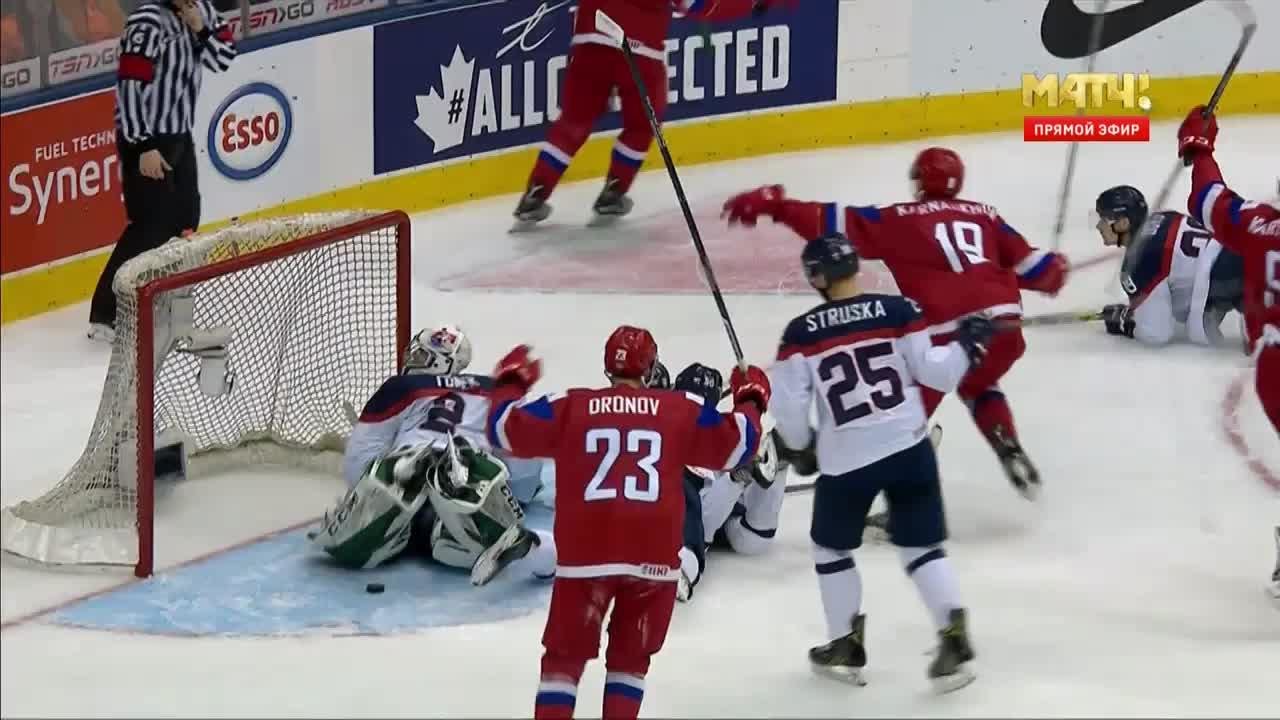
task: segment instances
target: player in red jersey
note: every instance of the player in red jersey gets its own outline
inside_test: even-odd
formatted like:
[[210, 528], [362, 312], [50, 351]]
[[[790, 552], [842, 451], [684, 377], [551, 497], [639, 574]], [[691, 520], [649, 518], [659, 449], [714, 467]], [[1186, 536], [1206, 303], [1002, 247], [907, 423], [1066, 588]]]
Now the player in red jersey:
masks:
[[1280, 212], [1275, 205], [1246, 201], [1226, 186], [1213, 154], [1218, 128], [1215, 117], [1202, 118], [1204, 107], [1193, 108], [1178, 130], [1178, 153], [1193, 162], [1192, 188], [1188, 201], [1189, 212], [1208, 229], [1223, 246], [1241, 255], [1244, 261], [1244, 312], [1249, 348], [1257, 353], [1256, 388], [1260, 400], [1272, 424], [1280, 435]]
[[[657, 358], [657, 347], [649, 331], [622, 325], [608, 338], [603, 366], [612, 386], [601, 389], [574, 389], [563, 395], [497, 404], [488, 423], [491, 442], [518, 457], [552, 457], [556, 464], [555, 537], [558, 559], [547, 623], [534, 718], [572, 718], [578, 685], [586, 663], [598, 655], [601, 626], [611, 607], [603, 718], [637, 718], [651, 657], [663, 646], [676, 600], [685, 513], [684, 467], [732, 469], [754, 458], [761, 435], [760, 416], [770, 400], [769, 382], [762, 369], [735, 370], [730, 379], [735, 411], [723, 414], [701, 396], [646, 387]], [[523, 346], [515, 349], [500, 363], [497, 381], [529, 387], [541, 371]]]
[[[1061, 254], [1033, 249], [991, 206], [958, 198], [964, 180], [964, 167], [956, 152], [942, 148], [929, 148], [918, 154], [910, 169], [916, 200], [879, 207], [801, 201], [787, 198], [781, 185], [767, 186], [732, 197], [723, 208], [728, 222], [753, 226], [762, 215], [787, 225], [807, 241], [832, 233], [847, 234], [861, 257], [884, 261], [903, 294], [920, 304], [936, 345], [951, 342], [959, 319], [974, 314], [987, 315], [1009, 330], [993, 338], [985, 362], [967, 374], [957, 391], [998, 456], [1012, 485], [1030, 499], [1039, 489], [1039, 474], [1020, 445], [1009, 404], [997, 384], [1026, 349], [1021, 330], [1021, 287], [1055, 295], [1065, 282], [1070, 266]], [[932, 415], [944, 394], [925, 388], [926, 411]]]
[[588, 138], [597, 119], [605, 112], [612, 93], [616, 90], [621, 101], [622, 131], [615, 142], [605, 185], [593, 208], [598, 216], [624, 216], [634, 205], [627, 194], [654, 139], [643, 104], [624, 58], [610, 38], [596, 30], [596, 12], [601, 9], [617, 22], [632, 41], [632, 48], [655, 113], [660, 120], [666, 107], [668, 82], [665, 43], [673, 11], [708, 20], [730, 20], [767, 10], [783, 0], [580, 0], [576, 11], [568, 66], [565, 73], [560, 116], [552, 123], [534, 166], [525, 192], [514, 213], [521, 226], [530, 226], [547, 218], [552, 211], [547, 201], [572, 159]]

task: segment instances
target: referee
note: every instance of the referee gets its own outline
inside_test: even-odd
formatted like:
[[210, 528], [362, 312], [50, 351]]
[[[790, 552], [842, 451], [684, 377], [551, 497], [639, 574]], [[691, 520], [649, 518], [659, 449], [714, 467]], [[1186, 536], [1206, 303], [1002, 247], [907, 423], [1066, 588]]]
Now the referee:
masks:
[[115, 119], [117, 147], [122, 175], [122, 187], [128, 222], [99, 278], [90, 306], [90, 338], [112, 341], [117, 310], [112, 285], [116, 273], [123, 263], [199, 225], [200, 209], [196, 156], [192, 133], [203, 68], [224, 72], [237, 54], [230, 29], [217, 26], [217, 14], [210, 0], [149, 0], [138, 7], [129, 17], [123, 29], [118, 66]]

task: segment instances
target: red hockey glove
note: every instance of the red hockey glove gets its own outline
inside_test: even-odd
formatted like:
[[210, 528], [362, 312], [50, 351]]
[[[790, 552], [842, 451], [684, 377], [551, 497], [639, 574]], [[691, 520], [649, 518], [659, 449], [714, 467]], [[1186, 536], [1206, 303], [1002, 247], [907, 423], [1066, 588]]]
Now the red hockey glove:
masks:
[[762, 414], [767, 410], [771, 394], [771, 386], [766, 373], [757, 366], [748, 366], [745, 372], [739, 367], [735, 367], [731, 374], [730, 381], [730, 386], [735, 405], [751, 402], [756, 404]]
[[1191, 110], [1180, 126], [1178, 132], [1178, 155], [1188, 162], [1197, 154], [1203, 152], [1212, 153], [1218, 132], [1217, 120], [1212, 114], [1207, 118], [1201, 117], [1206, 107], [1198, 106]]
[[727, 220], [730, 225], [739, 224], [753, 228], [762, 214], [773, 218], [781, 207], [782, 202], [786, 199], [784, 187], [780, 185], [768, 185], [734, 196], [724, 203], [721, 218]]
[[517, 346], [510, 351], [498, 362], [493, 373], [495, 384], [515, 387], [522, 392], [527, 392], [541, 377], [541, 364], [539, 359], [533, 357], [531, 346], [521, 344]]

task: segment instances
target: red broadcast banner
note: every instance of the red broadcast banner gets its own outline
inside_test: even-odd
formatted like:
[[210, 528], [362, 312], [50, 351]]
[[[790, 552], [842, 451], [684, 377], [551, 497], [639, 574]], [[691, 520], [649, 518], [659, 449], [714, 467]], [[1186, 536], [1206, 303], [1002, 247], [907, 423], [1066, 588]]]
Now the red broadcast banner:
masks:
[[1150, 140], [1150, 119], [1146, 116], [1025, 116], [1024, 121], [1024, 141], [1031, 142], [1145, 142]]
[[115, 151], [114, 92], [103, 91], [4, 115], [0, 120], [0, 156], [5, 178], [0, 196], [5, 211], [0, 218], [0, 272], [7, 273], [66, 258], [115, 243], [125, 223], [118, 158]]

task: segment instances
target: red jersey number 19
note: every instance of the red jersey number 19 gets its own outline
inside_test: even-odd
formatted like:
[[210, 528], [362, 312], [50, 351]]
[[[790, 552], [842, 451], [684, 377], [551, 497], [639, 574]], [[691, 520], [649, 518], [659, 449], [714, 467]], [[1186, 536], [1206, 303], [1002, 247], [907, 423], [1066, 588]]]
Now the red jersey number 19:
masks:
[[976, 223], [965, 221], [954, 221], [949, 223], [940, 222], [935, 225], [935, 238], [939, 244], [952, 270], [957, 273], [963, 273], [969, 266], [987, 262], [983, 249], [982, 227]]
[[607, 478], [622, 454], [625, 440], [625, 452], [630, 455], [645, 454], [634, 463], [639, 473], [623, 475], [622, 494], [623, 499], [644, 502], [657, 502], [660, 486], [657, 464], [661, 456], [662, 436], [656, 431], [645, 429], [633, 429], [623, 432], [616, 428], [593, 428], [586, 433], [586, 453], [593, 455], [602, 455], [597, 469], [585, 489], [584, 500], [589, 502], [617, 499], [618, 489], [605, 486]]

